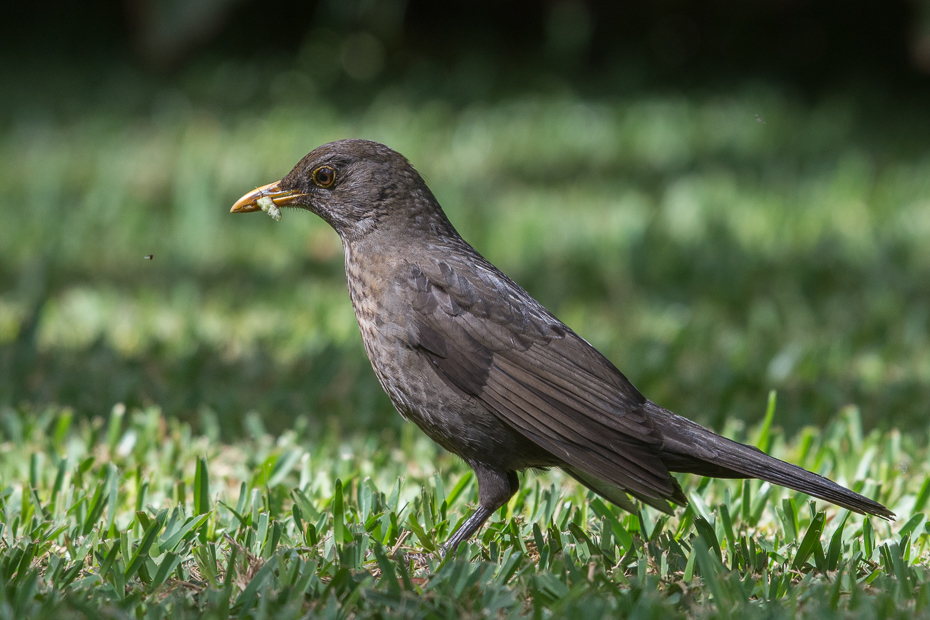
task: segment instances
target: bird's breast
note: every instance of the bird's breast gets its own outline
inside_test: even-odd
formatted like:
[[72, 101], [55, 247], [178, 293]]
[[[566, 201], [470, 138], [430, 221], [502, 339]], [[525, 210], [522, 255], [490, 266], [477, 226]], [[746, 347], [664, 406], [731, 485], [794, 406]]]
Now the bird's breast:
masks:
[[384, 274], [352, 259], [347, 251], [346, 270], [348, 288], [352, 304], [363, 339], [371, 357], [370, 343], [377, 341], [381, 335], [380, 327], [384, 325], [384, 319], [381, 315], [385, 310], [383, 306], [385, 297]]
[[349, 293], [367, 355], [384, 389], [396, 404], [404, 398], [399, 387], [403, 382], [409, 363], [405, 358], [404, 336], [403, 291], [398, 285], [391, 259], [373, 259], [365, 253], [346, 247], [346, 273]]
[[380, 383], [398, 411], [407, 419], [415, 423], [431, 438], [446, 449], [472, 462], [486, 463], [508, 470], [557, 464], [552, 456], [510, 428], [480, 400], [452, 388], [443, 380], [427, 354], [411, 341], [411, 323], [415, 318], [416, 288], [410, 285], [411, 265], [408, 260], [393, 261], [391, 257], [372, 258], [378, 254], [367, 254], [359, 248], [346, 248], [346, 271], [350, 295], [367, 354]]

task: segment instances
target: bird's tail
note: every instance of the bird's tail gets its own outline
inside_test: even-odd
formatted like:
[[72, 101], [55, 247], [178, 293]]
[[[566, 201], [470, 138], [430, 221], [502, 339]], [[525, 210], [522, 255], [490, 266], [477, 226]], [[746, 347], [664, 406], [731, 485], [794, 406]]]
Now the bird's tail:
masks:
[[824, 500], [858, 513], [875, 515], [885, 519], [893, 520], [895, 515], [883, 505], [850, 490], [826, 478], [767, 455], [759, 449], [724, 438], [689, 420], [648, 402], [649, 412], [657, 422], [657, 427], [661, 428], [664, 440], [661, 456], [662, 460], [670, 471], [725, 478], [756, 478], [799, 491]]

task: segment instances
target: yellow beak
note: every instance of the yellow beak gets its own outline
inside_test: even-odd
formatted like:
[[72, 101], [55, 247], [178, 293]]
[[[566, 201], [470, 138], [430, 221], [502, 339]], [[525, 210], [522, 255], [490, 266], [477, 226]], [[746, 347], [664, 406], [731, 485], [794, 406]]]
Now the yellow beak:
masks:
[[292, 205], [296, 200], [304, 195], [294, 190], [284, 190], [280, 188], [278, 181], [258, 188], [244, 195], [235, 202], [230, 211], [232, 213], [247, 213], [261, 210], [257, 203], [258, 200], [263, 197], [268, 197], [279, 207]]

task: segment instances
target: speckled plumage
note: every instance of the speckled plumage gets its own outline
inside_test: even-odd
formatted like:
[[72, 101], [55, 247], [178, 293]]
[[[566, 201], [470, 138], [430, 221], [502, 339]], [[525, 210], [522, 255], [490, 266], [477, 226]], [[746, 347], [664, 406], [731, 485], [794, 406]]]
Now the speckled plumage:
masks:
[[[633, 508], [628, 494], [664, 511], [672, 510], [667, 502], [688, 503], [671, 471], [723, 477], [756, 477], [806, 492], [850, 509], [889, 518], [894, 517], [884, 506], [819, 476], [722, 437], [647, 400], [608, 360], [479, 254], [458, 235], [421, 177], [402, 156], [377, 142], [346, 140], [323, 145], [306, 156], [284, 179], [243, 197], [232, 210], [249, 212], [258, 196], [271, 195], [280, 206], [299, 206], [316, 213], [333, 226], [343, 241], [349, 292], [369, 359], [382, 385], [399, 412], [444, 448], [462, 457], [476, 472], [479, 485], [479, 507], [447, 544], [450, 549], [469, 537], [519, 488], [516, 472], [527, 468], [559, 466], [586, 486], [624, 508]], [[335, 182], [324, 187], [317, 178], [317, 170], [335, 173]]]

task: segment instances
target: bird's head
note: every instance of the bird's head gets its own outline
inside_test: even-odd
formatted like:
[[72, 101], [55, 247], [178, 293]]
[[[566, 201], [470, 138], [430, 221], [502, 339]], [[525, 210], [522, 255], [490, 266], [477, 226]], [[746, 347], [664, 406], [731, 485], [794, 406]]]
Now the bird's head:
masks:
[[282, 180], [258, 188], [240, 198], [231, 209], [232, 214], [260, 211], [259, 199], [268, 198], [277, 206], [302, 208], [317, 214], [330, 224], [347, 241], [383, 227], [426, 227], [444, 229], [451, 226], [422, 178], [402, 155], [377, 142], [357, 139], [348, 139], [322, 145], [308, 154]]

